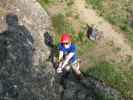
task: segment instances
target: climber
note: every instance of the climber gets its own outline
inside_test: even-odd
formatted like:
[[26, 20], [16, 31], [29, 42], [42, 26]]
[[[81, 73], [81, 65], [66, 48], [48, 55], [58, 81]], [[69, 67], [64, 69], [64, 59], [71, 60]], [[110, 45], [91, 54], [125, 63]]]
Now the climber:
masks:
[[59, 47], [59, 57], [58, 59], [59, 65], [57, 69], [57, 73], [61, 73], [65, 71], [65, 72], [69, 72], [70, 70], [70, 68], [72, 68], [76, 75], [79, 80], [83, 77], [80, 76], [82, 76], [79, 68], [79, 65], [76, 52], [76, 45], [72, 44], [71, 41], [71, 37], [68, 33], [64, 33], [61, 37]]

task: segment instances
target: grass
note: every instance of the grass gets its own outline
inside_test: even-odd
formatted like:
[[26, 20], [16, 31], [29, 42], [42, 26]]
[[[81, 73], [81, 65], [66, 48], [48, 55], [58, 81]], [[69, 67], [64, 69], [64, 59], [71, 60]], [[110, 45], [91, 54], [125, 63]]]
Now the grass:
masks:
[[132, 91], [133, 83], [132, 85], [133, 81], [133, 72], [125, 72], [117, 68], [119, 68], [119, 65], [113, 64], [110, 63], [105, 61], [100, 61], [102, 62], [95, 62], [95, 66], [94, 66], [83, 73], [85, 73], [85, 74], [90, 76], [95, 77], [95, 78], [103, 81], [110, 86], [120, 91], [124, 96], [128, 98], [133, 96], [133, 89]]
[[67, 24], [65, 20], [65, 16], [63, 14], [59, 14], [52, 17], [52, 23], [54, 28], [56, 32], [56, 33], [60, 34], [64, 32], [65, 30], [65, 26], [67, 26]]
[[38, 0], [38, 1], [46, 11], [47, 9], [50, 5], [52, 5], [58, 1], [56, 0]]
[[87, 70], [89, 71], [86, 73], [97, 78], [101, 80], [107, 81], [110, 85], [115, 83], [116, 81], [120, 81], [122, 78], [120, 74], [121, 73], [119, 73], [115, 70], [115, 66], [114, 65], [107, 62], [99, 62], [101, 63], [96, 63], [96, 65], [92, 68]]
[[102, 4], [104, 0], [89, 0], [89, 2], [93, 5], [97, 5], [92, 7], [95, 9], [99, 9], [100, 11], [102, 8]]
[[53, 4], [58, 1], [56, 0], [39, 0], [39, 2], [44, 3], [46, 5], [47, 5]]
[[[125, 32], [125, 37], [126, 35], [131, 43], [133, 42], [133, 28], [130, 26], [128, 21], [129, 21], [128, 17], [127, 17], [130, 13], [129, 14], [129, 9], [132, 10], [133, 10], [133, 8], [130, 7], [133, 6], [133, 4], [132, 0], [86, 0], [87, 3], [92, 5], [93, 8], [96, 9], [99, 15], [102, 16], [112, 24], [118, 26], [121, 30]], [[132, 45], [133, 47], [133, 44]]]
[[69, 0], [67, 3], [68, 6], [72, 6], [74, 2], [73, 0]]

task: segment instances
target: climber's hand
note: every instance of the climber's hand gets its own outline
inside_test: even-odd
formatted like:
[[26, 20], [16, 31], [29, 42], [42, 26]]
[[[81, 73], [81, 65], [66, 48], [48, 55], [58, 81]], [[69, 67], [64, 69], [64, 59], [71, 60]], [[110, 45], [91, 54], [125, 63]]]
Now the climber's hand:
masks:
[[63, 72], [61, 67], [58, 67], [56, 71], [58, 72], [56, 73], [62, 73]]
[[63, 61], [59, 60], [58, 63], [57, 73], [62, 73], [62, 69], [64, 69], [62, 67]]

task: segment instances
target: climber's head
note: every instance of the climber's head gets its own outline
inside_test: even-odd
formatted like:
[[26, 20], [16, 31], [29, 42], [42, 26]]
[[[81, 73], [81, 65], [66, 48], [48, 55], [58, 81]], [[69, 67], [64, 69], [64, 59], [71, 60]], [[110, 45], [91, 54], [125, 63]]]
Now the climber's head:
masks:
[[67, 48], [70, 46], [71, 42], [71, 36], [67, 33], [63, 33], [65, 34], [62, 34], [60, 41], [61, 45], [62, 44]]
[[61, 43], [65, 44], [66, 43], [70, 43], [71, 41], [71, 36], [67, 33], [63, 33], [65, 34], [62, 34], [60, 41]]
[[9, 25], [18, 25], [18, 19], [17, 15], [14, 14], [14, 13], [10, 13], [6, 15], [6, 23]]

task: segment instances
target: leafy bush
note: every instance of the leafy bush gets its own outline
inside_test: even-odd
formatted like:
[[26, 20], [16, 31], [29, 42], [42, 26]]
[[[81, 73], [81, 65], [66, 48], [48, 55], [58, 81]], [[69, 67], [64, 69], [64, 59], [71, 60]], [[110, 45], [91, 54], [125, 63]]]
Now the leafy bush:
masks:
[[101, 10], [102, 9], [102, 5], [104, 0], [86, 0], [88, 4], [90, 2], [93, 6], [96, 10], [97, 9]]
[[73, 33], [71, 34], [75, 33], [73, 26], [69, 23], [66, 21], [68, 20], [66, 20], [64, 15], [60, 13], [61, 14], [55, 15], [57, 16], [52, 17], [52, 21], [54, 29], [55, 29], [56, 33], [60, 34], [65, 32], [69, 33]]
[[71, 0], [67, 3], [68, 6], [72, 6], [74, 2], [75, 1]]

